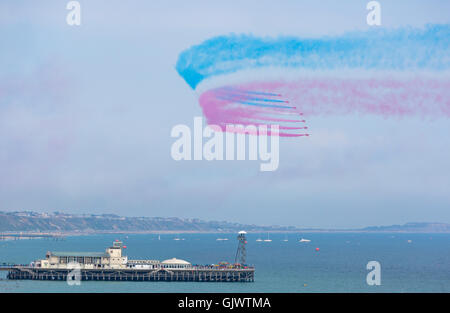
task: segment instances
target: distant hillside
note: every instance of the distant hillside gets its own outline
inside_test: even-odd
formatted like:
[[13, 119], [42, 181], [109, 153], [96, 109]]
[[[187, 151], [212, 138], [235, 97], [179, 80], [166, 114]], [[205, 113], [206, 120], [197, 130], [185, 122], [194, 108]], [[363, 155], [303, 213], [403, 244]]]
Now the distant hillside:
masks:
[[60, 213], [56, 212], [52, 214], [39, 213], [26, 211], [27, 212], [0, 212], [0, 232], [10, 231], [49, 232], [140, 232], [163, 231], [178, 231], [182, 232], [186, 231], [209, 232], [235, 232], [244, 229], [247, 231], [295, 231], [296, 227], [264, 226], [248, 225], [219, 221], [204, 221], [197, 219], [183, 219], [174, 217], [170, 218], [152, 217], [123, 217], [111, 214], [95, 215], [73, 215]]
[[407, 223], [403, 225], [379, 226], [367, 227], [363, 229], [363, 231], [378, 232], [420, 232], [426, 233], [431, 232], [435, 233], [438, 232], [443, 232], [447, 233], [450, 232], [450, 224], [442, 223], [427, 223], [421, 222], [423, 223]]
[[193, 219], [150, 217], [123, 217], [112, 214], [92, 215], [75, 215], [56, 212], [51, 214], [26, 211], [18, 212], [0, 212], [0, 232], [54, 232], [79, 233], [124, 232], [226, 232], [236, 232], [242, 230], [253, 232], [364, 232], [403, 232], [426, 233], [450, 233], [450, 224], [440, 223], [408, 223], [403, 225], [381, 226], [376, 226], [359, 229], [345, 229], [340, 230], [328, 229], [299, 228], [295, 227], [249, 225], [222, 221], [205, 221], [197, 219]]

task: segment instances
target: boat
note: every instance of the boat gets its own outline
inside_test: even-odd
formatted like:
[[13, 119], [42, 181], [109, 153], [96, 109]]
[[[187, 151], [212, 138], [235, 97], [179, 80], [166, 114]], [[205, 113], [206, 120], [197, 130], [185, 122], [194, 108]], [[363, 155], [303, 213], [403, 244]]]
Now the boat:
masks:
[[229, 239], [227, 238], [218, 238], [215, 240], [220, 241], [226, 241]]
[[311, 240], [302, 238], [298, 241], [301, 242], [311, 242]]
[[259, 238], [255, 241], [260, 242], [264, 241], [263, 240]]
[[268, 233], [267, 239], [264, 240], [264, 242], [270, 242], [273, 241], [269, 238], [269, 234]]

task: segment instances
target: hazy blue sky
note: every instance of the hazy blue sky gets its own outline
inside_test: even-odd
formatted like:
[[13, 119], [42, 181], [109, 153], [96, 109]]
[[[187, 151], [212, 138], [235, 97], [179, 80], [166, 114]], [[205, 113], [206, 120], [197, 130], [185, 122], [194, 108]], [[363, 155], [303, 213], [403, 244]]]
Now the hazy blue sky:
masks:
[[[197, 217], [250, 223], [326, 227], [349, 227], [422, 221], [450, 222], [450, 119], [392, 118], [353, 116], [312, 117], [308, 123], [314, 126], [314, 136], [294, 143], [281, 142], [279, 170], [272, 172], [259, 172], [259, 161], [220, 162], [194, 161], [177, 162], [171, 159], [170, 147], [175, 140], [169, 136], [171, 128], [178, 123], [192, 125], [194, 116], [201, 116], [197, 96], [174, 69], [179, 52], [212, 36], [235, 33], [275, 36], [279, 35], [306, 36], [335, 35], [348, 31], [369, 29], [366, 23], [366, 1], [229, 1], [81, 1], [82, 26], [66, 25], [66, 1], [14, 1], [0, 2], [0, 173], [0, 210], [65, 211], [79, 213], [113, 213], [124, 215]], [[449, 23], [450, 1], [400, 1], [382, 1], [382, 27], [422, 26], [428, 23]]]

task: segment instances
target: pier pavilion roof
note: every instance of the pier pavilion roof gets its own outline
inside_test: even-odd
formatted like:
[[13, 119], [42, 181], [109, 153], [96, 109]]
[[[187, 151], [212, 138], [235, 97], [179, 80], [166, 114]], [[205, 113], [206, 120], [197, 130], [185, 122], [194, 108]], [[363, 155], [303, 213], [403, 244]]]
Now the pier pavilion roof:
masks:
[[181, 264], [188, 265], [192, 264], [184, 260], [173, 258], [172, 259], [168, 259], [163, 261], [163, 262], [160, 263], [164, 264]]
[[51, 252], [52, 257], [53, 256], [62, 257], [108, 257], [109, 255], [103, 252]]

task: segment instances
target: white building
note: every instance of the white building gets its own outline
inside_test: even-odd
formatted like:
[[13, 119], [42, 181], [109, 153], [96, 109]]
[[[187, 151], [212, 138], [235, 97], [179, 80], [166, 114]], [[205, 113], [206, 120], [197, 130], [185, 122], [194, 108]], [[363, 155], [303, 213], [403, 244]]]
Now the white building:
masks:
[[48, 252], [46, 255], [46, 259], [39, 260], [35, 262], [35, 267], [50, 268], [59, 268], [63, 269], [69, 267], [69, 263], [76, 263], [83, 269], [92, 269], [105, 268], [118, 269], [127, 267], [128, 260], [126, 256], [122, 256], [122, 251], [123, 247], [122, 242], [116, 240], [111, 247], [107, 248], [105, 252]]
[[162, 262], [158, 260], [128, 260], [127, 256], [122, 256], [123, 245], [121, 241], [117, 241], [113, 243], [113, 245], [105, 250], [105, 252], [48, 252], [45, 259], [35, 261], [33, 266], [44, 268], [64, 269], [71, 268], [71, 263], [82, 269], [140, 269], [144, 270], [153, 269], [171, 269], [171, 270], [192, 268], [192, 264], [184, 260], [174, 258], [166, 260]]

